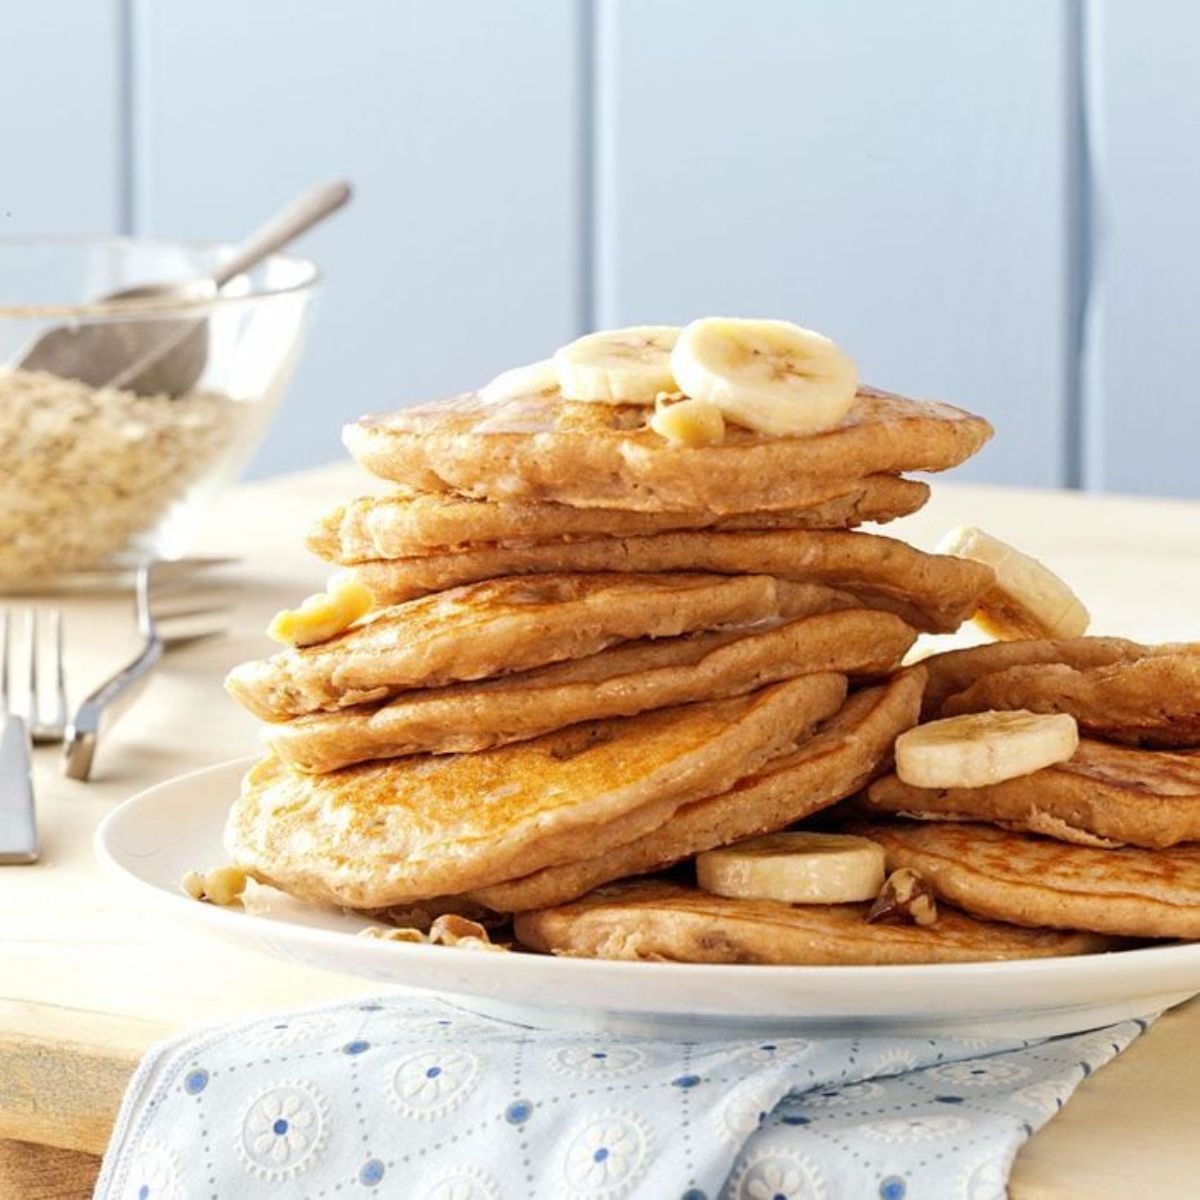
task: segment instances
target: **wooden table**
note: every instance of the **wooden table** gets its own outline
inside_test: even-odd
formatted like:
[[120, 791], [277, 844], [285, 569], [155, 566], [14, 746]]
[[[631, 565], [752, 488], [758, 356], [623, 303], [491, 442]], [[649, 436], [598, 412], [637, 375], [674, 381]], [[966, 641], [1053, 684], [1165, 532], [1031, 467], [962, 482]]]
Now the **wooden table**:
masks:
[[[369, 489], [357, 471], [341, 466], [234, 489], [216, 512], [207, 548], [240, 555], [240, 564], [226, 571], [234, 603], [230, 636], [172, 653], [143, 698], [101, 748], [96, 781], [84, 786], [59, 777], [56, 751], [39, 751], [36, 770], [44, 857], [37, 866], [0, 869], [0, 1200], [87, 1196], [125, 1084], [143, 1051], [153, 1042], [190, 1024], [365, 993], [379, 985], [288, 964], [200, 938], [145, 906], [140, 895], [101, 874], [91, 855], [91, 836], [100, 817], [125, 796], [172, 775], [257, 749], [256, 724], [225, 699], [219, 680], [230, 665], [266, 650], [261, 631], [273, 611], [315, 590], [329, 572], [302, 549], [302, 535], [310, 516], [332, 502]], [[1073, 583], [1093, 609], [1095, 631], [1149, 640], [1200, 638], [1200, 505], [938, 484], [928, 507], [892, 530], [927, 548], [951, 525], [974, 522], [1044, 558]], [[1106, 1200], [1110, 1197], [1194, 1195], [1200, 1170], [1194, 1127], [1200, 1118], [1200, 1000], [1171, 1013], [1116, 1062], [1085, 1082], [1068, 1107], [1022, 1149], [1011, 1181], [1014, 1200]], [[70, 600], [67, 616], [72, 681], [80, 691], [134, 644], [127, 601]]]

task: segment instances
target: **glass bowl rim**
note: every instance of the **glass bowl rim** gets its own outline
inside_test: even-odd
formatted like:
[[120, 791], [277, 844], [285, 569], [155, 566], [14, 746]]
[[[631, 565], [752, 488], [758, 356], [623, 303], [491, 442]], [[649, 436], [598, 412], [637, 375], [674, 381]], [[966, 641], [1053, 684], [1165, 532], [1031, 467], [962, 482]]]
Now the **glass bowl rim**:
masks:
[[[285, 262], [300, 270], [301, 276], [296, 282], [283, 286], [252, 285], [248, 290], [230, 294], [222, 292], [207, 296], [182, 296], [169, 300], [162, 298], [134, 298], [112, 301], [95, 301], [64, 304], [7, 304], [0, 299], [0, 320], [35, 320], [47, 318], [151, 318], [188, 311], [209, 310], [314, 291], [322, 280], [321, 271], [311, 259], [288, 253], [275, 253], [265, 257], [264, 262]], [[233, 253], [236, 249], [235, 243], [204, 239], [189, 239], [127, 235], [0, 235], [0, 250], [23, 247], [67, 247], [136, 246]]]

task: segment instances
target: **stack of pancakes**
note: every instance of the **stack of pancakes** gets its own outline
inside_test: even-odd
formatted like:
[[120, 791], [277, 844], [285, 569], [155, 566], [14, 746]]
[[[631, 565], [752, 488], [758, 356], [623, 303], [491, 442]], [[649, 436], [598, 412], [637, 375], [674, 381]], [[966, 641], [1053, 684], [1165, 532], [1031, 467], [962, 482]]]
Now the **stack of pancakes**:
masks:
[[926, 719], [997, 710], [1071, 714], [1082, 736], [1070, 760], [988, 786], [939, 789], [908, 786], [892, 773], [879, 779], [866, 792], [869, 809], [901, 819], [864, 826], [860, 831], [884, 845], [891, 865], [919, 870], [941, 897], [977, 915], [1018, 924], [1137, 937], [1200, 938], [1200, 644], [1146, 646], [1120, 639], [1086, 638], [1003, 642], [925, 659], [928, 681], [922, 711]]
[[309, 536], [311, 549], [370, 587], [376, 610], [333, 639], [237, 667], [226, 684], [236, 699], [265, 722], [271, 755], [251, 771], [229, 821], [228, 848], [253, 875], [308, 898], [367, 910], [463, 895], [504, 913], [570, 900], [605, 882], [673, 863], [710, 847], [788, 825], [855, 792], [885, 766], [894, 737], [919, 717], [920, 679], [894, 672], [919, 631], [950, 631], [970, 615], [992, 579], [990, 568], [856, 529], [919, 509], [930, 489], [900, 472], [950, 468], [976, 451], [992, 432], [985, 421], [957, 409], [862, 389], [847, 418], [825, 434], [771, 437], [731, 426], [722, 444], [684, 449], [650, 431], [646, 407], [569, 402], [547, 391], [491, 403], [473, 394], [352, 424], [345, 440], [360, 464], [396, 486], [389, 494], [353, 501], [321, 518]]

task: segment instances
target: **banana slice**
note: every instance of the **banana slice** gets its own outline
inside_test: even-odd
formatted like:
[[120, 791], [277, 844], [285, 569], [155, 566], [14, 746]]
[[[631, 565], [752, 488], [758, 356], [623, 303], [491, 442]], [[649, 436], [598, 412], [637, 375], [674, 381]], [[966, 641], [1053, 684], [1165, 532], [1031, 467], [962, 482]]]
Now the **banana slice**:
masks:
[[670, 356], [680, 332], [677, 326], [636, 326], [622, 329], [601, 331], [584, 336], [558, 350], [553, 359], [560, 389], [565, 399], [613, 404], [653, 405], [657, 393], [677, 390], [671, 370]]
[[707, 318], [695, 321], [683, 329], [671, 355], [671, 369], [679, 387], [690, 397], [711, 402], [735, 423], [771, 435], [806, 435], [836, 426], [852, 406], [857, 388], [857, 371], [852, 361], [827, 337], [785, 321]]
[[996, 577], [995, 585], [985, 593], [973, 618], [980, 628], [998, 640], [1017, 640], [1027, 638], [1071, 638], [1084, 635], [1090, 623], [1090, 616], [1085, 606], [1063, 581], [1040, 562], [976, 527], [962, 526], [950, 531], [937, 546], [936, 552], [970, 559], [992, 567]]
[[718, 895], [750, 899], [768, 899], [797, 904], [832, 904], [874, 900], [885, 881], [885, 858], [882, 846], [864, 838], [848, 835], [784, 831], [699, 854], [696, 859], [697, 882], [702, 889]]
[[721, 411], [707, 401], [683, 398], [677, 393], [671, 396], [661, 392], [656, 399], [656, 410], [649, 423], [653, 431], [674, 444], [689, 448], [719, 444], [724, 440], [725, 424]]
[[513, 368], [503, 372], [479, 390], [479, 398], [488, 403], [499, 403], [512, 399], [541, 394], [549, 394], [558, 391], [558, 378], [553, 359], [548, 359]]
[[267, 631], [269, 637], [278, 642], [295, 647], [309, 646], [329, 640], [346, 629], [372, 609], [374, 597], [367, 587], [347, 577], [345, 573], [339, 573], [331, 579], [328, 591], [308, 597], [297, 609], [280, 611], [272, 620]]
[[1002, 712], [991, 711], [942, 719], [915, 727], [900, 736], [895, 743], [896, 772], [903, 783], [922, 788], [962, 788], [983, 787], [1028, 774], [1071, 758], [1079, 745], [1076, 719], [1068, 714], [1040, 714], [1019, 710]]

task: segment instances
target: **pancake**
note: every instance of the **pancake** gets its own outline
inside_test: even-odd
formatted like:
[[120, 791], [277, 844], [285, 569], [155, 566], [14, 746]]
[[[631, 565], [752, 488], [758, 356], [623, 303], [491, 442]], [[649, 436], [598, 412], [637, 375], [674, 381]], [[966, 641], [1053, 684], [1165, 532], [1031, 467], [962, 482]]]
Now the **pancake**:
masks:
[[[533, 579], [501, 579], [461, 588], [384, 609], [325, 643], [281, 652], [268, 659], [237, 666], [226, 679], [226, 688], [240, 704], [265, 721], [280, 721], [307, 713], [384, 700], [402, 691], [500, 675], [593, 654], [618, 641], [647, 637], [660, 637], [777, 619], [788, 609], [797, 588], [764, 575], [734, 577], [691, 574], [664, 575], [550, 575]], [[824, 605], [829, 591], [810, 588], [800, 593]]]
[[778, 830], [859, 790], [888, 761], [895, 737], [916, 722], [924, 678], [919, 668], [898, 674], [886, 685], [857, 693], [795, 750], [738, 781], [728, 792], [683, 804], [659, 828], [604, 853], [590, 853], [575, 862], [548, 867], [534, 874], [475, 892], [474, 899], [500, 911], [518, 911], [561, 904], [612, 880], [658, 870], [707, 849]]
[[631, 881], [603, 888], [573, 903], [518, 915], [515, 924], [517, 940], [533, 950], [571, 956], [644, 961], [794, 965], [898, 964], [993, 961], [1084, 953], [1108, 948], [1107, 940], [1093, 935], [1029, 929], [977, 919], [942, 906], [934, 926], [866, 922], [867, 904], [799, 905], [719, 897], [677, 882], [651, 879]]
[[1145, 645], [1119, 638], [1082, 637], [1071, 639], [1022, 640], [998, 642], [929, 656], [922, 661], [928, 671], [928, 681], [922, 719], [938, 716], [949, 697], [966, 690], [988, 675], [1020, 666], [1043, 664], [1060, 664], [1082, 671], [1123, 663], [1132, 663], [1162, 655], [1170, 656], [1200, 654], [1200, 643]]
[[975, 824], [932, 823], [869, 825], [855, 830], [885, 846], [889, 869], [908, 866], [923, 875], [940, 898], [979, 916], [1026, 926], [1084, 930], [1123, 937], [1200, 939], [1200, 846], [1189, 845], [1160, 850], [1136, 848], [1096, 849]]
[[584, 508], [727, 513], [804, 508], [844, 494], [846, 481], [880, 473], [949, 469], [973, 455], [993, 433], [987, 421], [942, 403], [912, 400], [862, 387], [850, 412], [834, 429], [808, 436], [768, 436], [730, 425], [722, 445], [696, 448], [674, 447], [650, 429], [651, 407], [568, 402], [555, 393], [539, 393], [491, 404], [475, 393], [363, 419], [345, 428], [344, 443], [357, 462], [376, 475], [397, 482], [409, 493], [456, 492], [485, 499], [554, 501]]
[[258, 878], [303, 898], [371, 909], [464, 892], [608, 847], [657, 826], [682, 800], [721, 791], [793, 745], [806, 730], [841, 706], [845, 677], [825, 673], [779, 683], [742, 697], [644, 713], [631, 718], [583, 724], [530, 741], [469, 755], [411, 757], [361, 765], [324, 775], [297, 774], [271, 756], [249, 771], [226, 828], [226, 846], [234, 861]]
[[353, 577], [371, 589], [380, 604], [391, 604], [472, 581], [507, 576], [563, 572], [642, 572], [699, 571], [723, 574], [764, 573], [797, 582], [819, 584], [849, 591], [867, 605], [891, 611], [916, 628], [936, 632], [952, 632], [975, 611], [979, 597], [995, 582], [991, 568], [963, 558], [927, 554], [895, 539], [858, 532], [777, 530], [761, 532], [672, 532], [629, 538], [606, 538], [506, 547], [494, 546], [423, 557], [362, 563], [351, 569]]
[[357, 762], [417, 753], [471, 752], [533, 737], [583, 721], [631, 715], [645, 710], [742, 694], [772, 682], [817, 671], [880, 675], [895, 669], [915, 638], [915, 632], [894, 615], [862, 609], [844, 609], [764, 627], [622, 643], [591, 656], [501, 678], [404, 693], [388, 704], [310, 715], [267, 727], [267, 743], [280, 758], [301, 771], [326, 772]]
[[366, 497], [338, 507], [321, 517], [309, 533], [307, 546], [323, 559], [347, 565], [375, 559], [405, 558], [484, 545], [543, 542], [603, 536], [637, 536], [679, 529], [756, 530], [779, 528], [816, 529], [850, 528], [868, 522], [883, 523], [914, 512], [928, 500], [929, 485], [893, 475], [877, 475], [845, 484], [846, 492], [806, 509], [721, 515], [709, 512], [654, 513], [607, 509], [579, 509], [562, 504], [531, 501], [489, 501], [446, 494]]
[[1067, 713], [1075, 717], [1083, 732], [1117, 742], [1160, 747], [1200, 746], [1200, 653], [1166, 654], [1082, 670], [1062, 663], [1013, 667], [986, 675], [963, 691], [950, 696], [942, 707], [942, 716], [996, 710], [1022, 709], [1042, 713]]
[[1081, 844], [1122, 844], [1158, 848], [1200, 839], [1200, 752], [1169, 752], [1119, 746], [1084, 738], [1071, 760], [1026, 775], [975, 788], [933, 789], [911, 787], [890, 774], [874, 783], [868, 794], [868, 804], [877, 810], [924, 818], [951, 818], [995, 822]]

